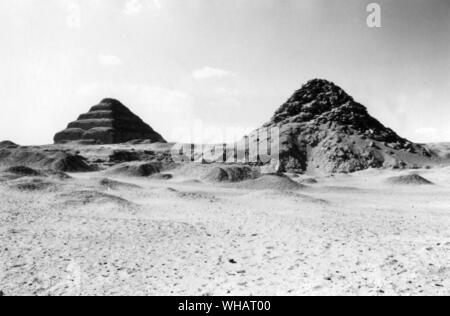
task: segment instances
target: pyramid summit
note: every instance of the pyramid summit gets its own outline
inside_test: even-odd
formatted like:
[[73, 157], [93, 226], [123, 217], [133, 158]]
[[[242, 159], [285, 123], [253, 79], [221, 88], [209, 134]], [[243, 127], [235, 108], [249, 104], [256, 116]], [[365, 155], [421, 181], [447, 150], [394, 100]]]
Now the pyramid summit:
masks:
[[76, 141], [83, 141], [98, 144], [111, 144], [122, 143], [134, 140], [148, 140], [152, 142], [166, 142], [162, 136], [155, 131], [147, 124], [119, 101], [111, 98], [103, 99], [98, 105], [93, 106], [88, 113], [81, 114], [77, 120], [70, 123], [66, 129], [56, 134], [53, 141], [58, 144]]
[[272, 122], [276, 123], [290, 121], [307, 121], [321, 114], [348, 102], [353, 102], [353, 99], [342, 89], [329, 81], [321, 79], [311, 80], [300, 89], [295, 92], [288, 101], [279, 108], [272, 119]]
[[340, 87], [329, 81], [321, 79], [315, 79], [310, 81], [294, 93], [290, 99], [277, 110], [271, 121], [272, 124], [300, 123], [313, 123], [317, 126], [322, 124], [331, 125], [337, 129], [342, 129], [359, 134], [367, 134], [375, 140], [381, 141], [392, 142], [409, 143], [409, 141], [399, 136], [391, 129], [386, 127], [379, 121], [370, 115], [366, 107], [357, 102]]
[[380, 122], [369, 114], [367, 108], [363, 105], [357, 102], [341, 88], [332, 82], [321, 79], [315, 79], [310, 81], [294, 93], [290, 99], [277, 110], [270, 123], [271, 124], [279, 125], [291, 123], [311, 123], [312, 125], [319, 126], [325, 124], [332, 128], [356, 133], [365, 134], [377, 141], [394, 142], [398, 142], [404, 145], [410, 142], [399, 136], [391, 129], [386, 127]]

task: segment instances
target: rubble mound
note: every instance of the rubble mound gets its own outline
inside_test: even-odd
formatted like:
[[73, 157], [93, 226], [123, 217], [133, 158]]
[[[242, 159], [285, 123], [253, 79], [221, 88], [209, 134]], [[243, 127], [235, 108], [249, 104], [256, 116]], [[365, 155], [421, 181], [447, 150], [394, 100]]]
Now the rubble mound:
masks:
[[148, 162], [133, 162], [129, 163], [125, 163], [118, 165], [107, 171], [107, 174], [116, 175], [121, 175], [131, 177], [148, 177], [160, 173], [162, 169], [162, 165], [160, 163]]
[[136, 189], [140, 188], [138, 185], [117, 181], [106, 178], [99, 180], [99, 182], [100, 186], [105, 188], [113, 190], [122, 189]]
[[31, 168], [24, 166], [12, 166], [14, 167], [7, 168], [5, 171], [5, 172], [13, 174], [20, 176], [31, 176], [29, 177], [36, 176], [40, 176], [41, 174], [41, 173]]
[[154, 174], [152, 177], [152, 179], [157, 180], [169, 180], [173, 179], [173, 175], [172, 174], [158, 173], [159, 174]]
[[391, 184], [404, 185], [432, 185], [434, 184], [430, 181], [415, 173], [410, 174], [402, 176], [394, 177], [389, 178], [388, 180]]
[[319, 182], [314, 178], [307, 178], [302, 180], [298, 183], [309, 185], [313, 184], [317, 184]]
[[267, 174], [259, 177], [255, 179], [244, 181], [234, 185], [238, 188], [252, 190], [263, 190], [286, 191], [293, 191], [298, 190], [304, 188], [304, 186], [294, 181], [288, 177], [282, 174]]
[[101, 103], [91, 108], [88, 113], [80, 115], [77, 121], [70, 123], [66, 129], [56, 134], [53, 141], [57, 144], [72, 142], [83, 142], [89, 144], [112, 144], [123, 143], [135, 140], [147, 140], [153, 143], [158, 142], [166, 143], [161, 135], [154, 131], [149, 125], [144, 122], [119, 101], [112, 99], [103, 99]]
[[39, 170], [51, 170], [61, 172], [86, 172], [95, 171], [95, 168], [86, 162], [85, 158], [79, 155], [73, 153], [55, 149], [56, 150], [45, 149], [37, 147], [19, 147], [15, 149], [0, 149], [0, 165], [7, 167], [21, 166]]
[[[333, 83], [325, 80], [316, 79], [310, 81], [297, 91], [277, 110], [272, 118], [263, 128], [279, 127], [280, 135], [280, 155], [277, 163], [271, 162], [279, 172], [291, 171], [300, 172], [315, 170], [327, 173], [353, 172], [370, 168], [406, 168], [410, 165], [417, 165], [437, 157], [433, 152], [422, 146], [399, 136], [391, 129], [386, 127], [376, 119], [369, 114], [367, 108], [356, 101], [342, 89]], [[271, 138], [272, 146], [275, 140]]]
[[221, 166], [219, 167], [215, 167], [206, 175], [205, 180], [212, 182], [238, 182], [256, 178], [259, 174], [254, 168], [247, 166]]
[[0, 144], [0, 149], [5, 149], [16, 148], [20, 146], [10, 141], [1, 141]]

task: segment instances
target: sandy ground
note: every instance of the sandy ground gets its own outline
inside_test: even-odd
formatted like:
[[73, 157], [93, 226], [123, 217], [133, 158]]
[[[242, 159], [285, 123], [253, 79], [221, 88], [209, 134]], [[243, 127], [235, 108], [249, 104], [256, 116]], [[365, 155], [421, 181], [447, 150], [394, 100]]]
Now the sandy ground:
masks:
[[319, 182], [295, 191], [247, 190], [202, 183], [176, 176], [170, 181], [130, 178], [113, 179], [135, 185], [114, 184], [109, 187], [98, 184], [104, 174], [72, 174], [72, 180], [52, 180], [44, 190], [22, 192], [7, 182], [0, 183], [0, 290], [6, 295], [324, 295], [450, 295], [450, 167], [418, 171], [436, 186], [395, 186], [386, 183], [386, 178], [406, 172], [371, 170], [355, 174], [316, 178]]

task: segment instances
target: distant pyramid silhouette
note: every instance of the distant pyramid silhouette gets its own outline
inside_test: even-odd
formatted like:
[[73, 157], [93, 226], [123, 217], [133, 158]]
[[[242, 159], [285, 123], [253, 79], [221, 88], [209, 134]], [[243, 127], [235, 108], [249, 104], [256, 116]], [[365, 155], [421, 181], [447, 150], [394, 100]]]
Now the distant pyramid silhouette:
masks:
[[58, 144], [76, 141], [84, 141], [99, 144], [111, 144], [122, 143], [134, 140], [148, 140], [152, 142], [166, 142], [163, 137], [152, 129], [149, 125], [144, 122], [119, 101], [114, 99], [104, 99], [97, 105], [91, 108], [88, 113], [80, 115], [77, 121], [70, 123], [66, 129], [56, 134], [53, 141]]

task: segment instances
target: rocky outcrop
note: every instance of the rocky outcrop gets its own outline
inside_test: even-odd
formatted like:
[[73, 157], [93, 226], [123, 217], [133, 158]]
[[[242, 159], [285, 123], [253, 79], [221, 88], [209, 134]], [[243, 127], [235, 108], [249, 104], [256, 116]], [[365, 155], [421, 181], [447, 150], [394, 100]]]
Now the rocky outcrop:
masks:
[[87, 172], [94, 171], [97, 169], [88, 163], [85, 158], [77, 154], [60, 150], [54, 150], [37, 147], [21, 147], [13, 149], [0, 149], [0, 167], [10, 167], [21, 166], [41, 170], [51, 170], [61, 172]]
[[66, 129], [56, 134], [54, 140], [56, 144], [78, 141], [94, 144], [112, 144], [123, 143], [135, 140], [147, 140], [153, 143], [160, 142], [165, 142], [164, 138], [117, 100], [111, 99], [105, 99], [98, 105], [92, 107], [88, 113], [80, 115], [77, 121], [70, 123]]
[[19, 147], [20, 146], [11, 141], [1, 141], [0, 144], [0, 149], [11, 149]]
[[293, 171], [302, 172], [308, 170], [315, 170], [327, 173], [352, 172], [365, 169], [382, 167], [403, 168], [419, 164], [425, 160], [435, 158], [435, 154], [424, 147], [399, 136], [391, 129], [386, 127], [368, 113], [366, 107], [357, 102], [342, 89], [333, 83], [325, 80], [316, 79], [310, 81], [299, 90], [295, 92], [291, 98], [277, 110], [272, 119], [263, 128], [277, 127], [280, 131], [280, 155], [278, 161], [272, 161], [271, 165], [276, 167], [277, 171]]
[[24, 166], [14, 166], [5, 170], [6, 173], [9, 173], [14, 174], [20, 176], [28, 176], [32, 177], [33, 176], [37, 176], [41, 175], [41, 173], [31, 168]]

